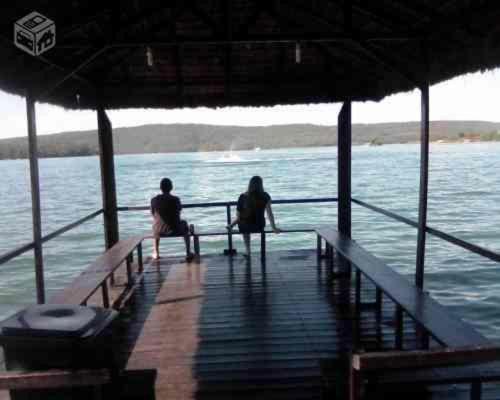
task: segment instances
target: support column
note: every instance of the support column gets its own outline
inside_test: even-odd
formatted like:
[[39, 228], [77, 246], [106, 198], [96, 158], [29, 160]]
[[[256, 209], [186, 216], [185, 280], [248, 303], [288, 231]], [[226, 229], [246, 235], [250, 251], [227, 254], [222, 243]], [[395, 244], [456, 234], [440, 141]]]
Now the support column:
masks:
[[45, 294], [44, 275], [43, 258], [42, 243], [41, 239], [42, 235], [41, 222], [40, 189], [39, 178], [38, 155], [35, 106], [35, 99], [31, 92], [28, 92], [26, 96], [27, 117], [29, 158], [31, 185], [32, 211], [33, 234], [35, 271], [37, 296], [37, 303], [41, 304], [45, 303]]
[[339, 113], [338, 120], [338, 228], [339, 232], [351, 237], [351, 143], [352, 139], [351, 118], [351, 101], [345, 101]]
[[418, 288], [423, 288], [424, 284], [424, 268], [425, 254], [427, 211], [428, 187], [429, 148], [429, 86], [427, 82], [421, 88], [421, 135], [420, 139], [421, 143], [420, 152], [420, 178], [419, 201], [418, 228], [417, 250], [416, 259], [416, 270], [415, 283]]
[[118, 242], [119, 238], [116, 191], [113, 142], [112, 131], [112, 126], [103, 106], [99, 105], [97, 108], [99, 151], [100, 157], [101, 179], [102, 194], [104, 215], [104, 221], [105, 241], [106, 249], [108, 249]]

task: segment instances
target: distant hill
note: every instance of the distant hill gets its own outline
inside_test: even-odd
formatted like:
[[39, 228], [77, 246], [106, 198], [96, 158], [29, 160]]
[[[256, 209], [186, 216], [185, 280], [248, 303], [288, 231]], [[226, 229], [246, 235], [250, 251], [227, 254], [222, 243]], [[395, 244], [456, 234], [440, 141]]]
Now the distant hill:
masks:
[[[213, 126], [209, 125], [181, 124], [161, 125], [156, 124], [114, 129], [115, 154], [184, 152], [238, 150], [252, 149], [258, 147], [265, 149], [337, 145], [336, 127], [309, 125], [282, 125], [262, 127]], [[98, 153], [97, 131], [75, 131], [39, 136], [39, 148], [41, 157], [58, 157], [92, 155]], [[409, 143], [418, 141], [420, 126], [418, 122], [401, 123], [353, 124], [353, 144], [371, 143], [376, 145], [396, 143]], [[431, 140], [457, 141], [472, 140], [499, 140], [500, 123], [477, 121], [431, 121]], [[27, 138], [14, 138], [0, 140], [0, 159], [27, 158]]]

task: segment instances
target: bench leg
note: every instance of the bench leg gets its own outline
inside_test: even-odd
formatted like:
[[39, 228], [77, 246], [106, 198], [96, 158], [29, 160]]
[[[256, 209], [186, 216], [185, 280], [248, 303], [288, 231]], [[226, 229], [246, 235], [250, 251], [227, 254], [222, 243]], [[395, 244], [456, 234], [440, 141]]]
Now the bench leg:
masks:
[[376, 330], [377, 344], [381, 349], [382, 343], [382, 316], [383, 298], [383, 294], [382, 290], [378, 287], [376, 289], [376, 299], [375, 304], [376, 310], [375, 309], [376, 326]]
[[102, 293], [103, 307], [105, 308], [109, 308], [110, 304], [109, 298], [109, 294], [108, 290], [107, 283], [105, 280], [101, 285]]
[[375, 300], [376, 308], [376, 318], [377, 324], [380, 324], [381, 320], [381, 316], [383, 303], [383, 294], [382, 290], [378, 287], [376, 289], [376, 302]]
[[470, 400], [481, 400], [482, 394], [482, 385], [481, 381], [475, 381], [471, 383]]
[[325, 244], [325, 252], [324, 256], [327, 260], [330, 256], [330, 252], [331, 254], [332, 249], [331, 245], [327, 242]]
[[361, 389], [362, 380], [359, 371], [351, 367], [350, 369], [349, 386], [349, 400], [361, 400], [361, 399], [362, 387]]
[[317, 235], [317, 257], [318, 263], [320, 262], [322, 254], [322, 239], [320, 235]]
[[264, 262], [266, 261], [266, 234], [265, 232], [261, 232], [261, 261]]
[[132, 270], [131, 259], [130, 254], [126, 259], [126, 263], [127, 275], [128, 285], [131, 285], [132, 283]]
[[398, 351], [403, 349], [403, 308], [397, 304], [396, 308], [395, 319], [395, 347]]
[[138, 269], [139, 273], [142, 273], [144, 268], [143, 267], [143, 256], [142, 247], [142, 243], [139, 243], [138, 248], [137, 246], [138, 262]]
[[356, 314], [360, 314], [361, 298], [361, 281], [362, 275], [360, 270], [356, 268], [355, 295], [355, 306]]
[[419, 324], [417, 324], [416, 329], [416, 333], [417, 343], [420, 349], [425, 350], [429, 349], [430, 343], [430, 338], [429, 334], [425, 328], [424, 328]]

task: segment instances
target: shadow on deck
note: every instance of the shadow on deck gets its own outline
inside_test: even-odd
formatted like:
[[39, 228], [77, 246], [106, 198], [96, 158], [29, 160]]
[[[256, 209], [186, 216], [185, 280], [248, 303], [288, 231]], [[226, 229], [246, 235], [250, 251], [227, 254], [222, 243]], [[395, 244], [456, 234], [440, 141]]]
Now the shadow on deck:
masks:
[[[241, 257], [205, 256], [200, 263], [185, 264], [181, 259], [170, 258], [148, 266], [143, 285], [134, 295], [124, 314], [118, 340], [122, 364], [129, 370], [151, 368], [158, 369], [156, 392], [158, 399], [296, 399], [346, 398], [341, 388], [347, 383], [342, 371], [342, 358], [356, 345], [366, 349], [394, 349], [393, 304], [384, 301], [381, 323], [377, 325], [375, 308], [369, 306], [375, 297], [375, 290], [364, 284], [363, 299], [365, 304], [359, 317], [353, 312], [351, 282], [345, 277], [336, 277], [324, 262], [318, 263], [315, 251], [298, 250], [268, 253], [266, 265], [262, 265], [257, 255], [250, 263]], [[454, 399], [467, 397], [467, 391], [455, 386], [437, 390], [433, 395], [420, 392], [416, 398]], [[405, 349], [415, 348], [414, 326], [408, 319], [405, 323]]]

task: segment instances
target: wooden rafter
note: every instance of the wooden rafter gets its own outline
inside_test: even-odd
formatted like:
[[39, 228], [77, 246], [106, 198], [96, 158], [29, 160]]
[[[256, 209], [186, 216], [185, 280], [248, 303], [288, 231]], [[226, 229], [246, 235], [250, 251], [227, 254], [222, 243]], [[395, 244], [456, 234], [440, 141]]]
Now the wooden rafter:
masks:
[[194, 0], [188, 0], [186, 6], [188, 10], [202, 22], [210, 29], [214, 38], [220, 37], [220, 30], [217, 23], [210, 15], [197, 5]]
[[[225, 94], [228, 99], [231, 98], [232, 88], [232, 44], [227, 44], [224, 48], [225, 52], [224, 73], [224, 78]], [[226, 32], [225, 33], [226, 40], [230, 42], [232, 41], [233, 30], [232, 21], [232, 0], [224, 0], [224, 11]]]
[[[51, 68], [56, 69], [63, 73], [69, 73], [70, 71], [66, 68], [48, 59], [47, 57], [40, 55], [35, 59]], [[93, 83], [78, 74], [74, 74], [73, 78], [90, 86], [93, 86]], [[8, 45], [13, 47], [14, 45], [12, 41], [0, 35], [0, 41], [4, 42], [4, 44]], [[30, 57], [30, 56], [24, 53], [20, 52], [19, 59], [23, 58]], [[26, 80], [31, 83], [35, 77], [34, 75]]]
[[[112, 36], [109, 40], [109, 42], [119, 39], [124, 35], [130, 34], [130, 30], [131, 30], [151, 18], [157, 16], [158, 12], [166, 7], [164, 6], [146, 10], [146, 11], [134, 16], [128, 20], [120, 24], [120, 29], [116, 29], [118, 25], [117, 14], [119, 11], [119, 3], [114, 4], [111, 21]], [[74, 77], [76, 73], [91, 65], [97, 58], [106, 52], [110, 48], [107, 42], [101, 46], [91, 48], [90, 55], [77, 65], [71, 68], [66, 68], [71, 71], [69, 72], [61, 78], [56, 81], [51, 83], [46, 89], [41, 92], [40, 96], [42, 97], [46, 96], [70, 79]]]
[[183, 45], [179, 45], [174, 47], [174, 59], [176, 74], [176, 82], [177, 94], [179, 105], [183, 106], [184, 92], [184, 86], [183, 67], [182, 69], [183, 61]]
[[[356, 32], [352, 32], [352, 36], [348, 33], [349, 41], [354, 45], [364, 54], [388, 70], [399, 75], [413, 84], [418, 84], [418, 79], [416, 79], [410, 71], [406, 70], [406, 67], [401, 66], [381, 51], [360, 37]], [[321, 24], [326, 27], [336, 31], [337, 27], [332, 25], [332, 23], [322, 16], [318, 15], [313, 15], [307, 14], [308, 20], [313, 19], [317, 24]], [[310, 11], [287, 2], [286, 7], [297, 10], [303, 13], [310, 13]], [[350, 6], [347, 10], [351, 10]], [[344, 18], [345, 21], [348, 18]]]
[[248, 35], [249, 30], [256, 24], [258, 20], [264, 12], [269, 9], [269, 5], [267, 1], [263, 0], [256, 0], [256, 6], [257, 6], [255, 10], [249, 17], [245, 22], [245, 23], [241, 25], [239, 30], [237, 33], [237, 37]]
[[[119, 67], [139, 48], [144, 48], [148, 46], [155, 47], [160, 47], [159, 43], [155, 41], [155, 29], [160, 26], [168, 32], [168, 36], [171, 40], [168, 46], [183, 46], [183, 44], [178, 41], [176, 33], [176, 21], [185, 11], [185, 3], [181, 1], [176, 1], [170, 9], [168, 18], [163, 18], [163, 14], [157, 17], [155, 23], [149, 26], [149, 35], [136, 46], [118, 46], [110, 45], [111, 48], [119, 51], [125, 49], [125, 52], [121, 52], [122, 55], [114, 62], [114, 68]], [[96, 75], [100, 76], [100, 82], [104, 82], [113, 74], [113, 69], [109, 69], [106, 65], [106, 70], [99, 70], [95, 71]]]

